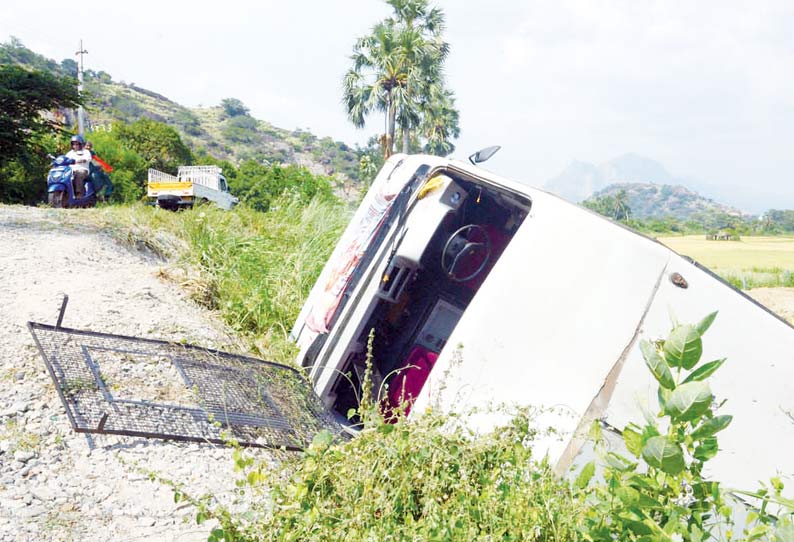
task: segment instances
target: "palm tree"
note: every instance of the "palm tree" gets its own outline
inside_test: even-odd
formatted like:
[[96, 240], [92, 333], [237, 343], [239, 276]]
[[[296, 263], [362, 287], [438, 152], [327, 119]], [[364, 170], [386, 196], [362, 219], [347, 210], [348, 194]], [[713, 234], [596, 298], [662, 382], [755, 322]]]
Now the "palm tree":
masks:
[[434, 89], [424, 107], [424, 116], [422, 128], [423, 135], [426, 139], [424, 150], [429, 153], [441, 156], [446, 156], [453, 152], [455, 147], [451, 140], [458, 137], [460, 133], [459, 122], [459, 115], [454, 103], [454, 95], [450, 90], [442, 89], [440, 92]]
[[434, 37], [439, 37], [444, 30], [445, 22], [443, 12], [438, 8], [430, 8], [427, 0], [386, 0], [389, 5], [394, 9], [394, 17], [390, 19], [399, 22], [410, 28], [416, 26]]
[[629, 220], [631, 212], [628, 201], [628, 195], [625, 189], [621, 189], [613, 196], [613, 202], [612, 217], [616, 220]]
[[376, 110], [384, 113], [385, 123], [384, 151], [387, 156], [393, 151], [396, 126], [400, 125], [403, 141], [403, 151], [407, 153], [411, 134], [421, 126], [431, 95], [443, 96], [443, 64], [450, 46], [440, 38], [443, 27], [443, 13], [437, 8], [429, 9], [427, 0], [386, 0], [394, 9], [394, 15], [375, 26], [371, 34], [357, 40], [352, 57], [353, 67], [346, 73], [343, 83], [343, 99], [350, 119], [356, 127], [364, 127], [366, 115]]
[[375, 109], [385, 114], [386, 152], [390, 154], [393, 143], [397, 106], [405, 92], [410, 74], [410, 66], [404, 53], [399, 45], [399, 34], [393, 25], [386, 23], [380, 23], [373, 28], [372, 34], [357, 40], [352, 58], [354, 66], [346, 73], [343, 83], [344, 101], [346, 105], [349, 118], [358, 129], [364, 126], [366, 116]]
[[422, 116], [426, 111], [426, 104], [431, 95], [439, 96], [444, 92], [443, 65], [449, 52], [449, 44], [443, 41], [442, 34], [445, 27], [445, 19], [442, 11], [438, 8], [430, 8], [428, 0], [386, 0], [393, 9], [395, 14], [389, 20], [396, 26], [402, 28], [402, 46], [408, 51], [412, 51], [411, 56], [417, 60], [418, 65], [414, 67], [416, 77], [410, 81], [407, 95], [410, 99], [401, 105], [397, 120], [402, 132], [402, 151], [406, 154], [409, 150], [410, 135], [417, 130], [422, 122]]

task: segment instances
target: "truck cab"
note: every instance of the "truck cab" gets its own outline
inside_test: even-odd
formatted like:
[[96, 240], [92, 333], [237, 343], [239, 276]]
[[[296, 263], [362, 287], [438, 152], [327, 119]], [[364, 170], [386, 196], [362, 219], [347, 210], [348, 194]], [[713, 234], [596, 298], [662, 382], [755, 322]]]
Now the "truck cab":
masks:
[[231, 195], [226, 178], [222, 174], [221, 168], [217, 166], [180, 166], [176, 176], [171, 175], [154, 169], [149, 169], [148, 175], [147, 196], [153, 199], [152, 203], [164, 208], [174, 210], [179, 208], [190, 207], [197, 203], [213, 202], [220, 208], [228, 210], [238, 203], [239, 199]]

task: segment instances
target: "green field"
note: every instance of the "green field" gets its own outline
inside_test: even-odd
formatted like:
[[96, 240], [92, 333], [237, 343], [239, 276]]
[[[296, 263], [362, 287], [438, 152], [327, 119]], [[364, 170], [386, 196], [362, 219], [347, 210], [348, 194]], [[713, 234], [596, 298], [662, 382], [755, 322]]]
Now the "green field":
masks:
[[794, 236], [772, 236], [744, 237], [739, 241], [720, 241], [708, 240], [702, 235], [659, 237], [660, 241], [680, 254], [688, 256], [711, 269], [735, 285], [745, 289], [757, 287], [778, 287], [783, 286], [794, 287]]

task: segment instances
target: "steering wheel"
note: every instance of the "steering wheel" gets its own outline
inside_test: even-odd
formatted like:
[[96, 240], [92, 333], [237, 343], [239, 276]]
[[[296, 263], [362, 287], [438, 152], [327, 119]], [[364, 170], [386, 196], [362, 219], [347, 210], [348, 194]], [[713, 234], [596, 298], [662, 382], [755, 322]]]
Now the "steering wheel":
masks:
[[489, 235], [483, 226], [476, 224], [468, 224], [455, 231], [446, 242], [442, 252], [441, 267], [449, 279], [455, 282], [465, 282], [479, 275], [486, 267], [491, 255], [491, 243]]

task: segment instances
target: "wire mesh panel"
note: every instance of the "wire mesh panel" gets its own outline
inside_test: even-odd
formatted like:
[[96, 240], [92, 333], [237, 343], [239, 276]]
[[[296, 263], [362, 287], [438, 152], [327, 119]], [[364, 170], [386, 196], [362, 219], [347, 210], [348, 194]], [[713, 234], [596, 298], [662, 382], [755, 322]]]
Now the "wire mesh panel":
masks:
[[342, 429], [324, 408], [306, 380], [293, 368], [244, 356], [168, 342], [83, 331], [30, 322], [28, 326], [38, 347], [75, 431], [221, 443], [233, 438], [243, 446], [282, 447], [293, 450], [305, 448], [317, 432], [326, 428], [339, 435]]

